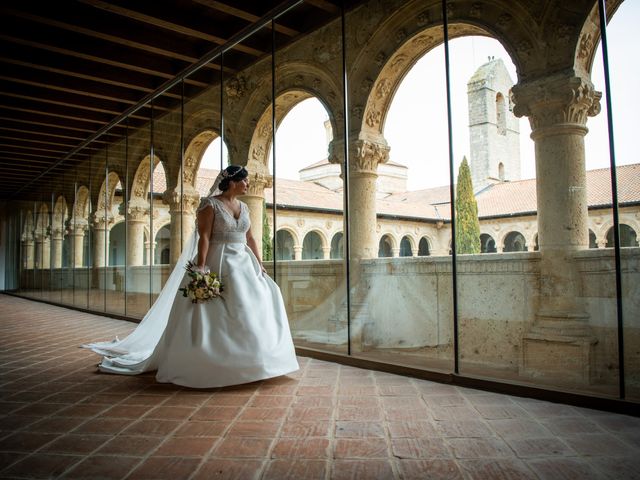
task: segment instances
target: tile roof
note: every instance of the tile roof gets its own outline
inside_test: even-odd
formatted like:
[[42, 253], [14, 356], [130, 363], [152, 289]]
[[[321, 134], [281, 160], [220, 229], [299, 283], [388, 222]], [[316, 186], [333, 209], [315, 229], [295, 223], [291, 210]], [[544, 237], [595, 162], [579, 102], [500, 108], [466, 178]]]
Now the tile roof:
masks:
[[[382, 199], [377, 199], [377, 212], [383, 215], [434, 220], [450, 220], [449, 185], [432, 188], [392, 194]], [[536, 209], [536, 179], [528, 179], [517, 181], [500, 183], [489, 186], [476, 195], [480, 218], [520, 215], [534, 213]], [[343, 211], [343, 195], [312, 182], [284, 179], [277, 179], [277, 205], [287, 208], [313, 209], [338, 212]], [[608, 168], [587, 171], [587, 191], [589, 207], [605, 207], [611, 204], [610, 172]], [[617, 167], [618, 193], [620, 204], [640, 202], [640, 164], [631, 164]], [[199, 169], [196, 186], [200, 195], [206, 195], [218, 174], [218, 170], [206, 169]], [[164, 169], [156, 168], [154, 175], [154, 190], [163, 191], [162, 186], [166, 185]], [[273, 193], [272, 189], [265, 189], [265, 200], [271, 205]]]

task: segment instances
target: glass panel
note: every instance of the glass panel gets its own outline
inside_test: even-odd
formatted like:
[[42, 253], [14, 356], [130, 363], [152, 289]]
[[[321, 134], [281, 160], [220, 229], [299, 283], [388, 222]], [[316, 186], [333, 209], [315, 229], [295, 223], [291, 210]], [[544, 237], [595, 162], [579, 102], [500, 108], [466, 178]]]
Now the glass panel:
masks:
[[106, 305], [106, 311], [124, 315], [126, 311], [126, 209], [127, 139], [126, 122], [112, 128], [108, 152], [106, 166], [107, 189], [105, 193], [105, 200], [107, 204], [108, 232], [106, 238], [105, 294], [107, 300]]
[[108, 137], [102, 137], [105, 141], [100, 147], [92, 152], [90, 159], [90, 175], [89, 186], [93, 208], [92, 213], [89, 218], [90, 226], [90, 236], [91, 240], [90, 247], [91, 255], [89, 289], [89, 309], [97, 311], [104, 311], [106, 307], [106, 298], [105, 294], [108, 238], [110, 218], [110, 207], [109, 188], [107, 180]]
[[127, 263], [126, 290], [127, 315], [136, 318], [143, 318], [152, 303], [151, 284], [151, 267], [150, 256], [152, 224], [150, 212], [151, 188], [152, 181], [151, 177], [158, 157], [152, 157], [151, 145], [152, 121], [152, 110], [149, 104], [129, 116], [129, 123], [127, 174], [129, 183], [129, 192], [127, 214], [126, 241], [127, 245], [126, 254]]
[[537, 228], [536, 216], [529, 213], [536, 210], [536, 192], [534, 145], [530, 137], [529, 121], [514, 116], [510, 90], [518, 81], [515, 65], [502, 44], [486, 32], [487, 37], [469, 36], [450, 41], [454, 155], [456, 166], [456, 216], [459, 334], [459, 368], [462, 375], [521, 382], [527, 377], [522, 374], [523, 337], [534, 320], [538, 281], [535, 272], [539, 257], [533, 253]]
[[[351, 300], [351, 344], [353, 356], [449, 373], [453, 368], [453, 326], [451, 260], [450, 255], [449, 159], [443, 37], [442, 26], [430, 21], [422, 14], [418, 31], [414, 25], [395, 25], [393, 31], [381, 27], [361, 26], [346, 31], [358, 31], [357, 38], [371, 38], [371, 51], [376, 53], [375, 61], [369, 60], [368, 68], [349, 65], [348, 70], [364, 72], [349, 78], [350, 135], [349, 140], [349, 201]], [[370, 15], [383, 15], [382, 6], [375, 6]], [[347, 63], [354, 62], [358, 56], [347, 51]], [[356, 38], [347, 40], [347, 45], [359, 43]], [[392, 35], [398, 42], [388, 42]]]
[[93, 208], [90, 186], [91, 170], [90, 160], [93, 150], [86, 148], [76, 153], [72, 161], [77, 164], [75, 168], [73, 209], [71, 218], [72, 244], [73, 288], [73, 304], [78, 307], [87, 308], [88, 304], [89, 279], [91, 260], [91, 241], [90, 218]]
[[[291, 36], [280, 27], [287, 24], [286, 13], [277, 23], [275, 38], [275, 109], [276, 128], [275, 151], [272, 140], [272, 99], [270, 71], [266, 70], [261, 95], [265, 100], [252, 133], [250, 170], [261, 170], [274, 177], [273, 188], [265, 189], [266, 218], [263, 224], [262, 237], [264, 257], [275, 259], [268, 268], [281, 288], [294, 341], [296, 346], [347, 354], [347, 327], [348, 317], [344, 243], [337, 240], [332, 244], [334, 237], [344, 234], [345, 224], [342, 178], [339, 160], [344, 157], [339, 150], [333, 159], [329, 153], [333, 144], [338, 151], [344, 143], [344, 108], [341, 82], [324, 84], [312, 73], [299, 68], [291, 69], [285, 47]], [[341, 33], [338, 21], [330, 24], [332, 55], [336, 60], [340, 58]], [[314, 37], [306, 37], [296, 41], [293, 55], [312, 55], [314, 51]], [[337, 61], [331, 67], [340, 69], [332, 73], [333, 78], [342, 79], [341, 62]], [[273, 250], [266, 252], [263, 246], [273, 243]], [[310, 7], [301, 5], [296, 14]], [[272, 37], [271, 29], [263, 33]]]
[[[636, 402], [640, 401], [640, 337], [638, 323], [640, 316], [640, 273], [636, 267], [640, 253], [638, 242], [640, 235], [640, 226], [636, 194], [640, 176], [640, 169], [637, 162], [636, 133], [635, 120], [640, 103], [635, 93], [635, 79], [640, 75], [640, 61], [636, 55], [625, 54], [625, 50], [637, 36], [637, 23], [640, 19], [640, 5], [636, 2], [621, 3], [607, 24], [608, 58], [615, 146], [615, 155], [618, 199], [619, 233], [621, 252], [621, 280], [622, 304], [625, 399]], [[612, 391], [617, 380], [615, 373], [617, 346], [617, 314], [614, 272], [613, 231], [613, 210], [606, 209], [598, 211], [589, 210], [590, 226], [594, 231], [598, 248], [599, 258], [607, 260], [598, 262], [605, 275], [590, 273], [593, 296], [593, 308], [598, 314], [605, 313], [604, 321], [596, 322], [603, 332], [598, 336], [606, 342], [607, 357], [599, 366], [600, 378], [605, 377], [605, 383]], [[586, 140], [587, 150], [587, 167], [602, 169], [604, 181], [610, 182], [610, 155], [607, 146], [606, 103], [604, 95], [601, 104], [604, 110], [588, 123], [589, 133]], [[602, 44], [595, 53], [592, 77], [596, 89], [605, 92]], [[588, 196], [599, 193], [594, 186]]]

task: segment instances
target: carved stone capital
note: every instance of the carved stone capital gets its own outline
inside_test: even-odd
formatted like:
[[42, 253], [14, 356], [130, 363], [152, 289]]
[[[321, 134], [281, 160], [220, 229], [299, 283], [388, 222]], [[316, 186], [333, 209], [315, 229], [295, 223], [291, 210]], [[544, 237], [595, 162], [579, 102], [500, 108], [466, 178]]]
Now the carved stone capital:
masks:
[[519, 117], [525, 116], [529, 117], [532, 129], [532, 137], [553, 133], [557, 133], [558, 129], [577, 128], [582, 134], [586, 133], [587, 116], [596, 116], [600, 111], [600, 104], [601, 92], [597, 92], [590, 81], [585, 78], [560, 74], [516, 85], [512, 89], [512, 100], [514, 104], [514, 114]]
[[166, 191], [163, 196], [163, 199], [169, 206], [170, 213], [179, 213], [181, 212], [191, 214], [195, 212], [199, 204], [200, 196], [196, 190], [192, 189], [184, 189], [181, 195], [180, 190]]
[[53, 240], [62, 240], [65, 232], [63, 228], [61, 227], [56, 227], [51, 230], [51, 235]]
[[259, 172], [249, 173], [249, 186], [247, 191], [246, 196], [250, 196], [263, 197], [265, 188], [271, 188], [273, 184], [273, 180], [272, 176]]
[[141, 222], [145, 220], [145, 216], [149, 215], [149, 206], [147, 202], [137, 201], [131, 201], [127, 209], [128, 217], [129, 221], [137, 222]]
[[92, 225], [94, 229], [99, 230], [104, 230], [109, 228], [114, 222], [113, 216], [109, 215], [105, 218], [104, 214], [100, 212], [101, 213], [94, 213], [92, 217]]
[[73, 235], [83, 235], [88, 229], [88, 223], [85, 219], [75, 220], [71, 219], [68, 223], [68, 231]]
[[[350, 173], [363, 174], [361, 173], [377, 174], [377, 168], [378, 164], [385, 163], [389, 160], [390, 147], [385, 143], [378, 142], [364, 139], [358, 139], [353, 141], [349, 145], [349, 157]], [[329, 162], [332, 163], [342, 164], [342, 160], [344, 156], [344, 142], [335, 140], [331, 142], [329, 150]]]

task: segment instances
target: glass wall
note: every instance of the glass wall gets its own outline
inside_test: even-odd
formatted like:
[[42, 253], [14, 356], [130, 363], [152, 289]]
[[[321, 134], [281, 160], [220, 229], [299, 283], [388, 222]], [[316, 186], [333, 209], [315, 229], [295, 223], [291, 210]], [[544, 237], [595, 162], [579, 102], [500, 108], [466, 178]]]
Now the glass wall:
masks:
[[[221, 168], [234, 163], [248, 166], [250, 186], [244, 200], [250, 210], [252, 229], [268, 271], [281, 287], [294, 340], [301, 352], [313, 350], [420, 370], [599, 396], [638, 400], [638, 235], [638, 168], [623, 149], [613, 190], [609, 157], [607, 126], [597, 127], [609, 113], [600, 76], [559, 78], [549, 71], [533, 81], [519, 50], [507, 52], [508, 36], [459, 16], [447, 22], [439, 8], [385, 13], [375, 2], [341, 16], [327, 8], [321, 28], [301, 37], [286, 27], [288, 13], [216, 55], [79, 150], [40, 181], [9, 212], [8, 266], [5, 286], [23, 296], [139, 320], [148, 311], [174, 267], [194, 231], [197, 207]], [[612, 94], [637, 99], [615, 81], [624, 75], [611, 54]], [[579, 83], [587, 103], [571, 104], [561, 92]], [[540, 103], [539, 88], [560, 92], [553, 106]], [[593, 51], [583, 71], [608, 68]], [[305, 3], [295, 7], [298, 15], [319, 11]], [[557, 119], [582, 108], [580, 115], [567, 124]], [[368, 22], [392, 14], [395, 22]], [[624, 4], [616, 15], [634, 17]], [[613, 241], [616, 222], [619, 227], [619, 246]], [[212, 143], [218, 151], [212, 161], [208, 152]], [[619, 219], [614, 219], [616, 189]], [[613, 35], [610, 52], [618, 49]], [[623, 132], [615, 141], [628, 142]], [[603, 165], [591, 161], [606, 156]]]

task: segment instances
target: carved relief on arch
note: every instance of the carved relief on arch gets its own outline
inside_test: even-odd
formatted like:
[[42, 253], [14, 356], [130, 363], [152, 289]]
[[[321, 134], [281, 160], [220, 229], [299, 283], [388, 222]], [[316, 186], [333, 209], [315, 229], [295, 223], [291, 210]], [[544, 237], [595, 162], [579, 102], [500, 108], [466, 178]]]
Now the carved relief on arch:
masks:
[[210, 129], [206, 129], [196, 134], [187, 145], [184, 155], [184, 173], [179, 170], [176, 185], [180, 186], [180, 176], [183, 175], [183, 183], [185, 187], [196, 188], [197, 175], [203, 155], [208, 147], [214, 140], [218, 138], [218, 133]]
[[110, 212], [113, 203], [113, 199], [115, 192], [116, 188], [120, 182], [118, 175], [114, 172], [109, 172], [107, 178], [101, 186], [98, 197], [97, 201], [96, 212], [103, 212], [102, 214], [104, 215], [104, 211]]
[[73, 209], [73, 221], [84, 220], [88, 220], [89, 213], [90, 207], [89, 190], [84, 186], [80, 186], [76, 192]]
[[[145, 201], [150, 188], [150, 160], [148, 155], [140, 163], [134, 176], [131, 189], [130, 200], [139, 199]], [[155, 170], [160, 160], [157, 156], [153, 156], [153, 169]]]

